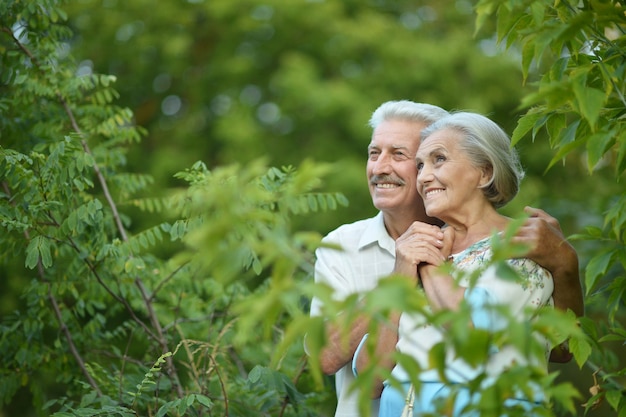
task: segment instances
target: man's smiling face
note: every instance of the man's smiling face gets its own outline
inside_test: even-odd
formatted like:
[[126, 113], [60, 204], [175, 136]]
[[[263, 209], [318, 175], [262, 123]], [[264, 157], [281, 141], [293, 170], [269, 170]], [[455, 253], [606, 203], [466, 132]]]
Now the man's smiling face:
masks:
[[374, 206], [383, 212], [387, 211], [412, 210], [416, 204], [421, 204], [421, 199], [417, 191], [416, 184], [417, 171], [414, 158], [420, 142], [420, 133], [426, 124], [397, 119], [384, 121], [374, 129], [371, 142], [368, 148], [368, 160], [366, 170], [370, 192]]

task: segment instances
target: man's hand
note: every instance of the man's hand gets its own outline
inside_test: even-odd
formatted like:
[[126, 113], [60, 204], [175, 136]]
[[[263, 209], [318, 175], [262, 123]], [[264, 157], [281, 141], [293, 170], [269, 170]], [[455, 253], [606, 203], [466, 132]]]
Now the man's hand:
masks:
[[[554, 280], [554, 290], [553, 297], [556, 308], [565, 311], [570, 308], [577, 316], [582, 316], [584, 312], [584, 304], [582, 288], [580, 281], [578, 258], [575, 250], [565, 238], [558, 221], [543, 210], [525, 206], [525, 212], [530, 216], [522, 226], [512, 241], [527, 245], [530, 251], [525, 255], [551, 272]], [[552, 350], [550, 358], [551, 362], [565, 363], [571, 360], [572, 356], [565, 344]]]
[[579, 273], [578, 257], [574, 248], [565, 238], [558, 221], [543, 210], [530, 207], [525, 207], [524, 211], [530, 216], [518, 231], [517, 235], [513, 238], [513, 242], [525, 244], [530, 249], [525, 256], [531, 259], [552, 273], [555, 287], [554, 294], [555, 306], [562, 310], [570, 309], [578, 316], [584, 315], [584, 305]]
[[566, 251], [574, 251], [570, 244], [567, 242], [563, 234], [558, 221], [543, 210], [526, 206], [524, 210], [529, 216], [516, 235], [513, 239], [513, 242], [524, 244], [530, 249], [525, 256], [533, 260], [545, 268], [551, 271], [558, 269], [562, 267], [560, 259], [554, 255]]

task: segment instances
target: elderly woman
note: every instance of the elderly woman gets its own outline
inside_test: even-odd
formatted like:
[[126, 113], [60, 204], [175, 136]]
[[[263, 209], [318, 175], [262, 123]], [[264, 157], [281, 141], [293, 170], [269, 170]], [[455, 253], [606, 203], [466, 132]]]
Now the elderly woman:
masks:
[[[466, 274], [457, 279], [438, 268], [448, 259], [458, 270], [475, 271], [486, 266], [491, 255], [491, 236], [505, 230], [511, 220], [495, 210], [511, 200], [517, 193], [523, 174], [516, 152], [510, 147], [510, 139], [494, 122], [477, 113], [458, 112], [442, 119], [424, 130], [416, 159], [418, 169], [417, 188], [424, 201], [426, 213], [445, 222], [443, 249], [439, 248], [435, 243], [422, 245], [420, 257], [425, 261], [418, 267], [419, 279], [433, 312], [443, 309], [457, 310], [464, 299], [471, 307], [473, 326], [494, 331], [503, 330], [507, 322], [489, 306], [505, 305], [514, 316], [523, 318], [528, 307], [536, 310], [544, 306], [552, 306], [553, 281], [549, 272], [529, 259], [509, 259], [508, 264], [518, 272], [522, 279], [518, 281], [500, 278], [496, 266], [488, 266], [471, 286]], [[429, 362], [429, 352], [434, 345], [443, 340], [444, 328], [427, 324], [421, 315], [404, 313], [400, 318], [397, 350], [414, 358], [422, 370], [419, 376], [422, 385], [415, 392], [414, 415], [436, 412], [437, 399], [455, 399], [452, 403], [452, 416], [460, 415], [462, 409], [473, 400], [469, 390], [452, 388], [455, 384], [470, 381], [483, 371], [495, 378], [513, 363], [527, 363], [528, 359], [512, 346], [503, 346], [490, 353], [489, 362], [481, 369], [470, 366], [449, 350], [446, 361], [446, 384]], [[391, 373], [398, 381], [405, 381], [404, 392], [391, 385], [386, 385], [381, 396], [380, 417], [398, 417], [402, 412], [410, 379], [408, 374], [398, 363]], [[505, 404], [515, 403], [530, 409], [542, 400], [540, 392], [530, 396], [506, 399]], [[533, 363], [547, 368], [550, 346], [544, 342], [546, 357]]]

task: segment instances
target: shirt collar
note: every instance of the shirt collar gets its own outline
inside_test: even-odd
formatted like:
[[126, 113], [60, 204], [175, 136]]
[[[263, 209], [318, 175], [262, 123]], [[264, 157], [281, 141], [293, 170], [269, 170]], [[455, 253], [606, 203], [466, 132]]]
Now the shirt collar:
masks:
[[361, 249], [376, 242], [383, 249], [387, 251], [395, 257], [395, 240], [391, 238], [386, 229], [384, 223], [383, 213], [379, 212], [369, 223], [362, 236], [359, 242], [359, 249]]

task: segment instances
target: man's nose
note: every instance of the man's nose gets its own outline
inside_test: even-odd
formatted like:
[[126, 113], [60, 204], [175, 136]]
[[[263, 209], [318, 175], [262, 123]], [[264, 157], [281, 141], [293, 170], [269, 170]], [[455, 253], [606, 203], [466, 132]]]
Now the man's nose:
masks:
[[389, 154], [383, 152], [379, 155], [378, 159], [374, 162], [373, 169], [373, 173], [377, 175], [384, 174], [388, 174], [392, 171], [391, 166], [391, 159]]

